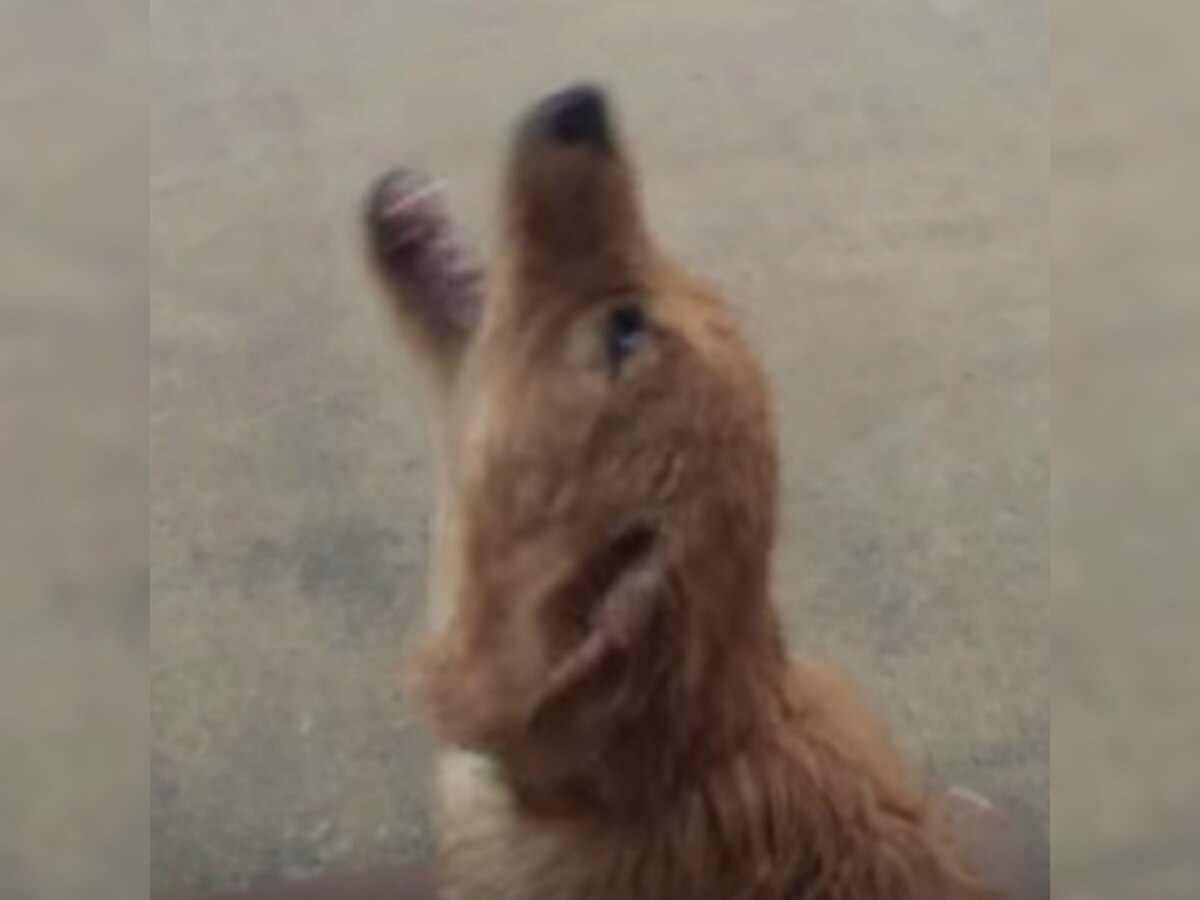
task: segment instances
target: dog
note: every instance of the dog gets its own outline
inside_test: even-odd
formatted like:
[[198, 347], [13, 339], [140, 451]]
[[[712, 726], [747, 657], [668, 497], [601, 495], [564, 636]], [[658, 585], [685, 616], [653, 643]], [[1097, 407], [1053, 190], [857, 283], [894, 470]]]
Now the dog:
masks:
[[677, 264], [657, 243], [643, 215], [635, 172], [603, 89], [579, 84], [538, 101], [518, 122], [504, 178], [498, 253], [486, 270], [458, 240], [434, 181], [408, 170], [393, 172], [373, 186], [366, 210], [369, 256], [439, 407], [440, 489], [433, 568], [431, 633], [411, 658], [412, 692], [447, 745], [437, 776], [442, 893], [452, 900], [955, 900], [992, 896], [957, 858], [950, 836], [856, 688], [831, 666], [790, 659], [770, 587], [770, 561], [777, 530], [778, 450], [768, 385], [718, 293]]

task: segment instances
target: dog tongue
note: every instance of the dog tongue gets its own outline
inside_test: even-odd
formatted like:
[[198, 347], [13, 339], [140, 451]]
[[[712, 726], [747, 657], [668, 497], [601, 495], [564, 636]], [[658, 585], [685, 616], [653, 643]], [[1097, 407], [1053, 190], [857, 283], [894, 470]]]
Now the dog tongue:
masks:
[[378, 265], [398, 296], [433, 326], [461, 332], [470, 332], [477, 323], [482, 305], [482, 268], [458, 235], [445, 208], [441, 183], [413, 170], [398, 170], [383, 177], [372, 191], [367, 214], [372, 243]]

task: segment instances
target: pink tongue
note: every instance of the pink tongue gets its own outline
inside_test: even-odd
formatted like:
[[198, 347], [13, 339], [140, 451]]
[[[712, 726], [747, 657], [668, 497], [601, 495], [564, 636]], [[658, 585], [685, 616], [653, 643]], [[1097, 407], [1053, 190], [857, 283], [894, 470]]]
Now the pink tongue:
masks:
[[441, 185], [426, 177], [409, 171], [393, 173], [377, 187], [371, 206], [371, 213], [374, 248], [380, 267], [397, 292], [410, 307], [433, 325], [459, 331], [470, 331], [478, 321], [482, 300], [482, 268], [458, 236], [443, 203]]

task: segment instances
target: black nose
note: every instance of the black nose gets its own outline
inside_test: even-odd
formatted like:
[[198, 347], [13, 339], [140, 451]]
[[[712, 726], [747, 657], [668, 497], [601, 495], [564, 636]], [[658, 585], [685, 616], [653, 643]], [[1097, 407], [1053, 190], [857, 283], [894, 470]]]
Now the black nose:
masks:
[[555, 93], [538, 102], [529, 113], [523, 131], [526, 139], [550, 142], [565, 145], [588, 146], [605, 152], [613, 149], [613, 130], [604, 91], [595, 85], [580, 84]]

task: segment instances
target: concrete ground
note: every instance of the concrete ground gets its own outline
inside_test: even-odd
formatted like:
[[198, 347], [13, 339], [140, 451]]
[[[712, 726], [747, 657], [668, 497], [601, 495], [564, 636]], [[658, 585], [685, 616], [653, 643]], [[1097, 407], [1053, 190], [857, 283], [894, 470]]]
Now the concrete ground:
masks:
[[153, 313], [151, 425], [153, 714], [152, 893], [225, 886], [262, 876], [298, 876], [330, 865], [422, 856], [431, 848], [424, 799], [430, 741], [396, 692], [393, 674], [422, 606], [431, 466], [414, 386], [359, 259], [355, 211], [366, 182], [386, 165], [409, 160], [446, 175], [455, 202], [482, 241], [488, 239], [498, 158], [512, 115], [532, 97], [583, 75], [613, 86], [643, 169], [652, 216], [679, 256], [726, 288], [775, 381], [784, 448], [786, 529], [778, 561], [778, 589], [797, 647], [840, 658], [866, 683], [918, 766], [934, 780], [968, 784], [1005, 804], [1026, 830], [1045, 872], [1049, 782], [1048, 45], [1046, 13], [1039, 0], [857, 0], [850, 2], [567, 0], [351, 0], [341, 3], [172, 1], [152, 12], [151, 219]]

